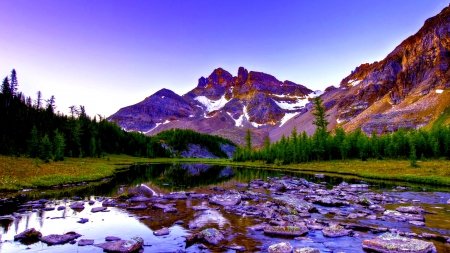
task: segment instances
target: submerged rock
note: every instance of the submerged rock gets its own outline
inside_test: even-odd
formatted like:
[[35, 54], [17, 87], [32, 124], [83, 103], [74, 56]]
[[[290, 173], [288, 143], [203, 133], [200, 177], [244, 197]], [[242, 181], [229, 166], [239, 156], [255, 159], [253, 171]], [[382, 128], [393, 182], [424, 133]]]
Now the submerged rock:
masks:
[[182, 199], [186, 199], [189, 197], [185, 194], [187, 193], [181, 192], [172, 192], [174, 193], [166, 194], [162, 197], [164, 198], [167, 199], [173, 199], [178, 200]]
[[302, 248], [298, 248], [294, 250], [294, 253], [320, 253], [319, 249], [310, 247], [304, 247]]
[[412, 220], [419, 221], [425, 221], [425, 220], [424, 216], [415, 214], [405, 213], [397, 212], [399, 211], [386, 210], [383, 214], [386, 216], [395, 218], [399, 220], [408, 221]]
[[121, 240], [121, 238], [113, 236], [106, 236], [105, 239], [105, 241], [117, 241]]
[[94, 244], [94, 240], [92, 239], [80, 239], [78, 242], [78, 246], [83, 246], [92, 245]]
[[292, 245], [288, 242], [282, 242], [280, 243], [271, 245], [270, 247], [269, 245], [268, 252], [271, 253], [292, 253], [293, 249]]
[[14, 236], [14, 241], [35, 241], [39, 240], [42, 236], [41, 232], [37, 231], [33, 228], [32, 228], [25, 230], [25, 231]]
[[404, 206], [396, 208], [396, 211], [404, 213], [417, 214], [419, 214], [426, 213], [426, 212], [422, 207], [416, 206]]
[[420, 240], [414, 239], [409, 238], [390, 233], [385, 233], [373, 239], [368, 239], [364, 240], [362, 245], [363, 249], [372, 251], [376, 252], [387, 253], [403, 252], [414, 253], [438, 253], [433, 243]]
[[120, 240], [112, 242], [108, 242], [97, 244], [94, 245], [103, 249], [108, 252], [129, 253], [134, 252], [141, 248], [142, 248], [144, 242], [142, 238], [138, 237], [134, 237], [129, 240]]
[[265, 226], [264, 229], [264, 233], [267, 234], [274, 235], [293, 236], [302, 236], [308, 233], [309, 231], [307, 227], [305, 226]]
[[214, 228], [209, 228], [200, 232], [197, 236], [198, 237], [202, 238], [209, 243], [212, 244], [216, 245], [221, 241], [225, 239], [222, 233], [216, 229]]
[[77, 233], [73, 232], [69, 232], [62, 235], [53, 234], [45, 236], [41, 238], [41, 241], [49, 245], [53, 245], [62, 244], [69, 242], [80, 237], [81, 237], [81, 235]]

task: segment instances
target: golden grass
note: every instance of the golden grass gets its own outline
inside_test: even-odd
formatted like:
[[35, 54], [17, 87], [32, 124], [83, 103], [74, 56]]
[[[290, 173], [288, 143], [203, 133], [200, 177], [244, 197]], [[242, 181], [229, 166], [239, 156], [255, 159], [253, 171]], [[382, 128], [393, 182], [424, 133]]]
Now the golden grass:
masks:
[[107, 157], [101, 158], [68, 158], [64, 161], [44, 163], [42, 161], [31, 158], [0, 156], [0, 190], [15, 190], [25, 188], [50, 187], [54, 185], [80, 182], [87, 181], [94, 181], [103, 179], [103, 178], [112, 176], [116, 171], [127, 167], [132, 164], [136, 163], [149, 161], [151, 159], [139, 158], [123, 155], [108, 155]]

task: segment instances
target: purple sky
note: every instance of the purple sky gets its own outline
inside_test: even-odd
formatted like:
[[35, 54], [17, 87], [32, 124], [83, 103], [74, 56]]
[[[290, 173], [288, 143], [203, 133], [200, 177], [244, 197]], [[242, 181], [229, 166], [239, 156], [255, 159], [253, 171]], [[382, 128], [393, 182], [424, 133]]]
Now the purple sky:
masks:
[[34, 99], [37, 91], [41, 90], [45, 99], [55, 94], [57, 109], [67, 114], [69, 105], [84, 105], [89, 115], [99, 114], [109, 116], [120, 108], [140, 101], [162, 88], [168, 88], [181, 95], [194, 88], [199, 77], [209, 75], [215, 68], [222, 67], [235, 76], [239, 66], [273, 75], [282, 81], [290, 80], [313, 89], [323, 89], [331, 85], [336, 85], [357, 66], [363, 63], [381, 60], [407, 37], [418, 31], [426, 19], [439, 13], [449, 2], [439, 0], [406, 0], [384, 1], [357, 0], [319, 1], [302, 0], [290, 1], [233, 1], [199, 1], [145, 0], [141, 1], [43, 0], [2, 0], [0, 20], [0, 77], [8, 75], [13, 67], [18, 72], [19, 90]]

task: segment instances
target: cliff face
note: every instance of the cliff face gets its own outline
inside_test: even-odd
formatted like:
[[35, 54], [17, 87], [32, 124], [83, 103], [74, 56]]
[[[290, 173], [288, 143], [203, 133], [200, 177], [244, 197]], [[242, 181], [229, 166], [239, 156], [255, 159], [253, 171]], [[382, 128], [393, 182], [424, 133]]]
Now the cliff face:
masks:
[[[450, 69], [450, 8], [446, 7], [439, 14], [425, 21], [423, 27], [415, 34], [406, 39], [381, 61], [370, 64], [366, 63], [359, 66], [342, 80], [338, 88], [332, 87], [327, 88], [323, 96], [325, 108], [330, 116], [330, 130], [337, 126], [343, 126], [346, 131], [353, 131], [360, 126], [367, 135], [374, 131], [379, 133], [395, 131], [400, 128], [412, 128], [431, 127], [434, 123], [450, 105]], [[282, 134], [289, 134], [295, 125], [299, 131], [306, 130], [309, 134], [313, 133], [315, 128], [310, 125], [313, 119], [309, 112], [299, 116], [292, 122], [283, 126], [279, 129], [272, 130], [270, 134], [272, 140], [280, 139]], [[449, 119], [443, 121], [450, 124]]]
[[217, 134], [229, 138], [239, 144], [243, 144], [246, 128], [253, 128], [255, 145], [261, 145], [271, 129], [280, 125], [289, 119], [293, 114], [303, 112], [306, 104], [315, 93], [303, 86], [289, 81], [282, 82], [270, 75], [260, 72], [247, 71], [244, 67], [240, 67], [237, 76], [233, 76], [222, 68], [215, 69], [207, 78], [203, 77], [199, 78], [197, 86], [189, 92], [180, 96], [169, 90], [165, 89], [159, 91], [139, 103], [121, 109], [109, 117], [109, 121], [115, 121], [123, 128], [130, 131], [140, 131], [151, 135], [170, 128], [188, 128], [204, 133]]

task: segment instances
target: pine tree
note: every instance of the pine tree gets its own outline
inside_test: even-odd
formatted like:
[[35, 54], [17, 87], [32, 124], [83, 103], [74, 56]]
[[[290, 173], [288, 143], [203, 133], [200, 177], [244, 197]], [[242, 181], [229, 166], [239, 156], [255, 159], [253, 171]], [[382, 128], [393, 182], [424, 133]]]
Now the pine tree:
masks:
[[246, 140], [246, 150], [248, 154], [249, 155], [250, 155], [252, 147], [252, 139], [250, 129], [247, 129], [245, 140]]
[[54, 133], [54, 135], [55, 135], [53, 144], [54, 146], [54, 161], [63, 161], [64, 159], [65, 140], [63, 135], [60, 133], [59, 132], [57, 128]]
[[314, 112], [313, 110], [312, 114], [315, 118], [316, 119], [312, 123], [317, 126], [316, 133], [318, 133], [319, 134], [321, 138], [325, 138], [328, 133], [327, 131], [327, 127], [329, 123], [326, 119], [327, 116], [325, 112], [325, 108], [322, 105], [323, 100], [318, 96], [313, 99], [314, 108]]
[[5, 77], [2, 83], [2, 89], [1, 87], [2, 93], [2, 94], [7, 95], [11, 95], [11, 88], [10, 83], [8, 77]]
[[10, 83], [11, 95], [15, 97], [17, 93], [18, 89], [18, 85], [17, 74], [14, 68], [11, 72], [11, 81]]
[[94, 137], [91, 137], [89, 148], [89, 153], [90, 155], [88, 156], [92, 157], [96, 157], [96, 142]]
[[42, 95], [41, 91], [38, 91], [37, 93], [37, 97], [35, 103], [35, 105], [36, 109], [40, 109], [42, 106], [42, 102], [41, 104], [42, 99]]
[[42, 139], [41, 141], [40, 154], [39, 158], [45, 162], [48, 163], [52, 157], [52, 144], [49, 139], [47, 133]]
[[55, 98], [53, 94], [48, 100], [45, 100], [47, 104], [46, 106], [46, 110], [49, 112], [54, 113], [55, 105]]
[[27, 155], [30, 157], [35, 157], [39, 156], [39, 138], [38, 131], [36, 127], [37, 126], [33, 126], [31, 133], [31, 137], [30, 140], [27, 141], [27, 146], [28, 150], [27, 151]]

